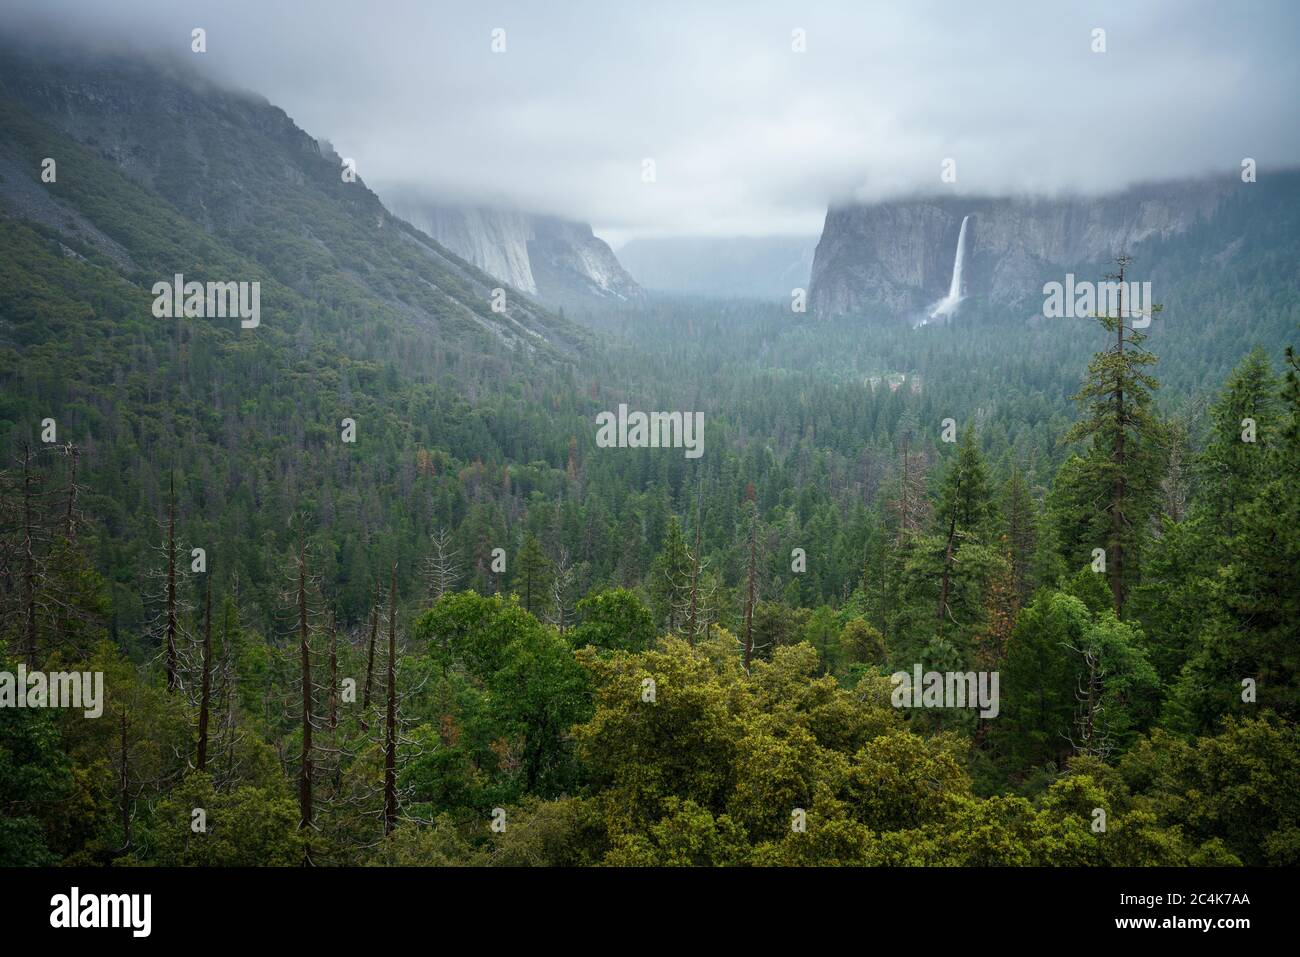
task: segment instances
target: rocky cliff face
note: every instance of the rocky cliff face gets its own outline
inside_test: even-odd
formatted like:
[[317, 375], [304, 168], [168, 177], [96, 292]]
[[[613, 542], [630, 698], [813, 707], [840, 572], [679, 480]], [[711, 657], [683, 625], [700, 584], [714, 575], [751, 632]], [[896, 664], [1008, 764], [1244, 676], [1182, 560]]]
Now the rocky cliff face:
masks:
[[393, 212], [446, 247], [489, 274], [523, 292], [536, 295], [537, 287], [529, 260], [527, 245], [534, 232], [529, 217], [521, 213], [503, 210], [408, 203], [394, 203]]
[[[1175, 237], [1212, 227], [1246, 190], [1262, 190], [1262, 184], [1244, 184], [1230, 174], [1220, 178], [1144, 186], [1103, 197], [1054, 199], [945, 197], [895, 201], [876, 204], [835, 206], [829, 209], [811, 273], [810, 308], [821, 315], [860, 315], [887, 320], [913, 317], [948, 293], [962, 218], [970, 216], [963, 286], [969, 298], [997, 307], [1041, 299], [1042, 284], [1072, 271], [1081, 278], [1101, 278], [1114, 254], [1126, 248], [1141, 264], [1144, 250]], [[1221, 251], [1231, 250], [1237, 232], [1219, 236]]]
[[510, 210], [446, 205], [398, 198], [390, 201], [394, 212], [463, 258], [502, 281], [551, 305], [565, 305], [636, 301], [643, 296], [643, 292], [606, 243], [593, 235], [590, 225]]
[[529, 256], [541, 301], [561, 304], [589, 299], [625, 302], [640, 300], [644, 294], [640, 287], [620, 263], [608, 245], [594, 235], [589, 225], [550, 217], [535, 217], [534, 234], [528, 245]]

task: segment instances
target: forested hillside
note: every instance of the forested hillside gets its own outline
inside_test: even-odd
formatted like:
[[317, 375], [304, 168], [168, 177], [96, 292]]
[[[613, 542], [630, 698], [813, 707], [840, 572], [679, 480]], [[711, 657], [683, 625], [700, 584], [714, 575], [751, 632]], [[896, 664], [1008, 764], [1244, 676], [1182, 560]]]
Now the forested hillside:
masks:
[[[585, 317], [595, 332], [505, 289], [506, 312], [491, 308], [496, 282], [389, 213], [363, 183], [340, 179], [339, 160], [272, 106], [152, 69], [106, 65], [31, 73], [13, 59], [0, 73], [0, 667], [103, 672], [104, 713], [0, 708], [0, 864], [1300, 864], [1300, 493], [1300, 366], [1286, 345], [1300, 338], [1295, 195], [1254, 247], [1211, 271], [1195, 235], [1163, 247], [1165, 308], [1146, 331], [1114, 319], [1034, 320], [975, 307], [947, 327], [882, 328], [856, 316], [820, 319], [769, 303], [662, 298]], [[177, 274], [261, 282], [262, 320], [154, 317], [152, 286]], [[595, 417], [619, 406], [704, 413], [704, 450], [599, 447]], [[998, 711], [899, 707], [890, 675], [919, 669], [1001, 675]], [[41, 181], [43, 158], [57, 159], [57, 180]]]

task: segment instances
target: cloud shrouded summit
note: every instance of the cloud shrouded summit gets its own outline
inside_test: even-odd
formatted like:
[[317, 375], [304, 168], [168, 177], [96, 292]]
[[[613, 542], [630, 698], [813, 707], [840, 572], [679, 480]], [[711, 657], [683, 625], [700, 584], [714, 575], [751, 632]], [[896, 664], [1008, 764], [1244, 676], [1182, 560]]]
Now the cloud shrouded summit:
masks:
[[[383, 196], [386, 189], [463, 202], [494, 204], [588, 220], [614, 242], [633, 236], [815, 234], [829, 201], [956, 189], [966, 193], [1094, 192], [1142, 181], [1232, 171], [1249, 155], [1262, 170], [1300, 163], [1300, 132], [1292, 109], [1300, 68], [1291, 51], [1300, 35], [1300, 9], [1289, 3], [1257, 3], [1231, 10], [1209, 3], [1052, 5], [1040, 3], [869, 5], [857, 2], [759, 3], [718, 10], [683, 4], [494, 4], [399, 2], [370, 5], [328, 0], [302, 4], [120, 0], [110, 5], [64, 0], [9, 0], [0, 15], [6, 36], [40, 36], [189, 60], [209, 75], [266, 96], [313, 134], [329, 140]], [[206, 29], [208, 53], [190, 53], [190, 30]], [[956, 160], [957, 185], [939, 184], [943, 159]], [[1095, 28], [1106, 30], [1106, 53], [1092, 52]], [[655, 160], [657, 182], [641, 181], [645, 158]], [[505, 30], [505, 53], [492, 53], [492, 31]], [[806, 53], [791, 50], [795, 29], [806, 32]]]

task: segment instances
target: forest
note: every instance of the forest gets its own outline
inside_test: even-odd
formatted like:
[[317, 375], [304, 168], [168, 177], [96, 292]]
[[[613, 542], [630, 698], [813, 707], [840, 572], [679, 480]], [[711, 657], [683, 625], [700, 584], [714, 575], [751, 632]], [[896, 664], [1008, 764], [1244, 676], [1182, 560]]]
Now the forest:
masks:
[[[364, 183], [340, 181], [336, 159], [275, 108], [130, 68], [95, 78], [100, 125], [49, 108], [78, 83], [57, 70], [28, 74], [11, 59], [0, 76], [0, 674], [101, 674], [103, 711], [17, 706], [0, 694], [0, 866], [1294, 865], [1300, 863], [1300, 360], [1298, 178], [1279, 177], [1233, 209], [1248, 223], [1231, 268], [1204, 269], [1215, 253], [1201, 233], [1145, 243], [1162, 311], [1143, 329], [1122, 315], [1050, 319], [973, 298], [952, 322], [933, 327], [792, 312], [789, 302], [659, 295], [621, 306], [547, 308], [512, 289], [505, 317], [488, 306], [494, 280], [390, 214]], [[202, 282], [260, 282], [260, 320], [154, 316], [152, 286], [179, 273]], [[621, 406], [701, 417], [703, 455], [598, 442], [598, 427]], [[900, 705], [898, 674], [970, 675], [995, 707]], [[43, 157], [59, 157], [52, 217], [16, 181], [39, 176]], [[159, 88], [184, 111], [130, 114]]]
[[[989, 329], [915, 330], [873, 343], [889, 363], [922, 340], [930, 363], [900, 384], [796, 373], [757, 357], [741, 362], [707, 322], [776, 337], [777, 308], [674, 302], [657, 321], [698, 331], [692, 357], [655, 357], [626, 331], [574, 365], [561, 364], [469, 402], [449, 383], [407, 381], [389, 362], [344, 363], [323, 348], [272, 355], [282, 369], [250, 394], [233, 330], [192, 325], [171, 338], [142, 338], [121, 298], [144, 291], [80, 285], [86, 269], [32, 234], [6, 258], [8, 269], [50, 270], [62, 283], [7, 305], [25, 353], [4, 368], [13, 465], [3, 475], [3, 667], [103, 673], [107, 697], [100, 719], [60, 710], [0, 709], [4, 864], [302, 865], [1295, 864], [1300, 853], [1296, 656], [1300, 372], [1294, 352], [1248, 351], [1204, 405], [1160, 406], [1156, 359], [1138, 328], [1104, 316], [1073, 337], [1098, 349], [1072, 386], [1059, 381], [1073, 358], [1060, 348], [997, 358]], [[696, 381], [710, 452], [696, 462], [677, 450], [597, 448], [594, 413], [624, 394], [654, 401], [680, 395]], [[1000, 712], [895, 707], [890, 674], [914, 669], [1000, 674]], [[950, 399], [968, 385], [941, 371], [982, 341], [1003, 388], [973, 409]], [[75, 336], [59, 326], [91, 312], [123, 319]], [[74, 381], [59, 373], [76, 351], [105, 360]], [[356, 450], [331, 426], [359, 407]], [[56, 441], [41, 442], [43, 408], [60, 408]], [[169, 379], [208, 404], [164, 394]]]

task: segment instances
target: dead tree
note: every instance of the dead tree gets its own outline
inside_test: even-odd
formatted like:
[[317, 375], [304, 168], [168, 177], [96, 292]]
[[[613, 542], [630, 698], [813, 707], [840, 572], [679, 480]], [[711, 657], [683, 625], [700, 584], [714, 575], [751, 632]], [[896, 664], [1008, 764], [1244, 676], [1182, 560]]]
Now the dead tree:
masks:
[[300, 675], [302, 695], [301, 750], [299, 779], [300, 831], [311, 828], [313, 821], [312, 683], [309, 635], [307, 589], [307, 567], [302, 532], [300, 525], [297, 552], [297, 600], [300, 664]]
[[924, 453], [912, 453], [910, 446], [912, 432], [905, 431], [900, 467], [900, 494], [890, 504], [898, 519], [897, 543], [920, 531], [926, 521], [929, 505], [925, 490], [926, 480], [926, 461]]
[[374, 669], [374, 663], [377, 635], [379, 608], [379, 579], [375, 580], [369, 631], [366, 673], [363, 694], [363, 703], [361, 723], [363, 729], [368, 729], [368, 718]]
[[753, 618], [756, 594], [757, 550], [757, 508], [753, 486], [750, 482], [747, 491], [750, 514], [749, 545], [749, 556], [747, 566], [746, 600], [744, 614], [744, 628], [743, 663], [745, 670], [749, 672], [754, 648], [753, 635]]
[[[212, 699], [219, 704], [220, 724], [216, 738], [216, 745], [224, 751], [224, 766], [221, 772], [221, 781], [228, 783], [234, 781], [238, 772], [238, 745], [244, 736], [239, 727], [234, 655], [235, 651], [231, 615], [237, 613], [236, 601], [232, 600], [225, 604], [223, 617], [222, 640], [220, 664], [214, 671]], [[236, 580], [234, 587], [237, 595], [239, 586]]]
[[699, 633], [699, 590], [701, 566], [701, 548], [702, 524], [701, 520], [702, 504], [702, 478], [697, 487], [697, 505], [695, 519], [695, 543], [694, 550], [691, 554], [691, 579], [689, 589], [689, 599], [686, 617], [688, 632], [688, 642], [693, 646]]
[[1080, 656], [1085, 669], [1079, 677], [1076, 692], [1078, 711], [1076, 719], [1077, 737], [1068, 738], [1076, 754], [1092, 755], [1104, 759], [1108, 757], [1112, 749], [1111, 741], [1104, 724], [1105, 704], [1104, 693], [1106, 670], [1100, 659], [1099, 649], [1091, 646], [1077, 647], [1067, 644], [1067, 648]]
[[390, 834], [396, 825], [397, 814], [396, 756], [397, 744], [396, 638], [396, 562], [393, 563], [391, 575], [389, 606], [389, 630], [388, 647], [384, 790], [384, 834]]
[[453, 548], [451, 536], [446, 529], [440, 528], [431, 536], [431, 546], [432, 552], [425, 560], [425, 574], [429, 599], [435, 602], [445, 594], [453, 590], [461, 577], [461, 572], [458, 559], [459, 549]]
[[[162, 533], [162, 543], [155, 547], [156, 563], [145, 573], [152, 583], [145, 598], [154, 613], [148, 627], [149, 633], [159, 650], [154, 661], [161, 661], [169, 694], [183, 691], [192, 695], [184, 676], [196, 672], [198, 666], [194, 658], [198, 643], [188, 631], [186, 622], [191, 620], [192, 605], [185, 596], [189, 594], [189, 566], [179, 558], [184, 551], [177, 526], [174, 479], [169, 492], [166, 518], [158, 523]], [[197, 702], [191, 697], [191, 706]]]
[[574, 587], [578, 577], [578, 567], [572, 560], [567, 548], [560, 546], [557, 557], [552, 564], [554, 570], [551, 583], [552, 599], [551, 607], [545, 614], [547, 621], [563, 634], [572, 623], [574, 611]]
[[[82, 518], [77, 503], [76, 463], [79, 453], [73, 444], [35, 446], [23, 442], [14, 472], [0, 472], [0, 633], [33, 671], [56, 647], [66, 649], [74, 660], [88, 656], [87, 647], [72, 648], [74, 621], [89, 624], [99, 618], [96, 608], [85, 603], [75, 578], [85, 558], [76, 548], [75, 535]], [[50, 480], [50, 471], [41, 467], [42, 452], [68, 460], [66, 486]]]
[[29, 445], [24, 444], [23, 469], [23, 575], [24, 585], [23, 602], [25, 618], [24, 633], [24, 645], [28, 668], [37, 668], [37, 564], [35, 550], [36, 523], [35, 518], [35, 478], [31, 464], [31, 450]]
[[708, 570], [708, 562], [702, 558], [702, 527], [700, 501], [702, 490], [702, 485], [697, 497], [694, 547], [685, 547], [690, 571], [689, 580], [682, 582], [670, 579], [673, 594], [681, 596], [675, 610], [679, 613], [686, 629], [688, 643], [693, 645], [701, 638], [707, 639], [711, 625], [717, 618], [717, 603], [718, 581]]
[[207, 768], [209, 719], [212, 687], [211, 597], [211, 571], [207, 571], [206, 576], [204, 628], [201, 665], [201, 683], [198, 725], [198, 743], [196, 765], [198, 772], [205, 772]]
[[329, 659], [330, 674], [328, 704], [328, 727], [332, 733], [336, 731], [338, 726], [338, 703], [339, 699], [337, 641], [337, 626], [336, 613], [332, 611], [330, 626]]
[[131, 784], [126, 711], [124, 707], [120, 713], [120, 749], [119, 772], [119, 807], [123, 831], [123, 841], [122, 852], [128, 851], [133, 843], [130, 794]]
[[177, 596], [174, 474], [170, 482], [168, 514], [168, 524], [166, 582], [165, 667], [168, 691], [173, 693], [178, 690], [180, 681], [179, 670]]
[[68, 442], [63, 451], [69, 456], [69, 474], [64, 521], [64, 534], [69, 543], [75, 542], [77, 522], [79, 515], [77, 508], [77, 496], [79, 488], [76, 482], [77, 465], [80, 453], [78, 447]]

